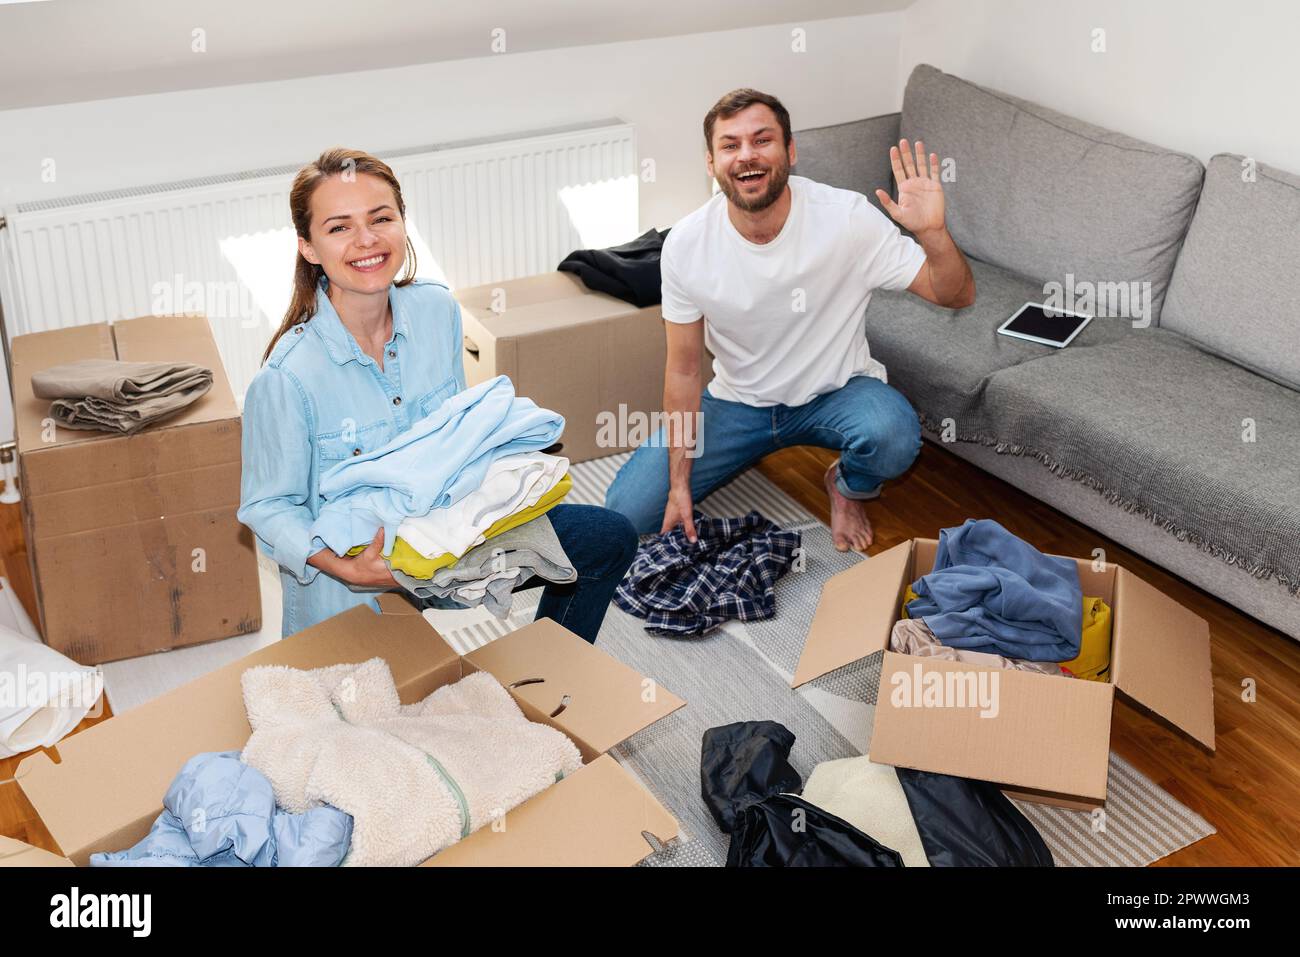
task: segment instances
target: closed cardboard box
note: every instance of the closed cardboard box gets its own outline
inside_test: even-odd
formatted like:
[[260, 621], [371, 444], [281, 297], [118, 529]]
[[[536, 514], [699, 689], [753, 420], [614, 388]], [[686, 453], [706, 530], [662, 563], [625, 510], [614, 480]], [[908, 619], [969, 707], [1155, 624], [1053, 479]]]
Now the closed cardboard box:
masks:
[[797, 686], [873, 653], [884, 654], [870, 750], [871, 761], [995, 782], [1019, 799], [1076, 808], [1098, 807], [1106, 799], [1112, 710], [1117, 691], [1212, 751], [1216, 747], [1208, 623], [1120, 565], [1075, 558], [1084, 595], [1101, 597], [1112, 610], [1110, 682], [989, 668], [889, 651], [889, 640], [907, 585], [933, 569], [937, 540], [915, 539], [899, 544], [829, 578], [823, 588], [792, 685]]
[[[655, 432], [662, 410], [666, 341], [660, 306], [639, 308], [607, 294], [591, 291], [574, 275], [559, 271], [456, 291], [462, 309], [465, 375], [471, 386], [501, 374], [510, 377], [517, 393], [565, 417], [562, 454], [575, 463], [632, 449]], [[712, 356], [705, 350], [701, 363], [702, 387], [712, 379]]]
[[[15, 337], [11, 346], [16, 428], [25, 535], [43, 638], [49, 646], [84, 664], [99, 663], [257, 631], [262, 626], [259, 579], [252, 535], [236, 518], [240, 495], [240, 415], [206, 318], [193, 316], [143, 318], [78, 326]], [[30, 379], [36, 371], [81, 358], [114, 358], [130, 361], [190, 361], [214, 370], [212, 389], [179, 413], [131, 435], [57, 427], [49, 416], [49, 401], [34, 397]]]
[[[126, 849], [143, 838], [162, 809], [163, 794], [184, 763], [198, 753], [242, 749], [251, 733], [239, 683], [244, 670], [255, 665], [279, 665], [304, 669], [383, 658], [390, 667], [402, 702], [409, 704], [474, 671], [488, 671], [508, 690], [530, 720], [546, 724], [569, 736], [581, 753], [584, 767], [505, 814], [498, 826], [486, 826], [425, 861], [425, 866], [630, 866], [652, 853], [646, 833], [665, 843], [678, 835], [677, 821], [649, 792], [605, 752], [684, 705], [684, 701], [547, 618], [534, 622], [460, 657], [401, 595], [379, 595], [380, 614], [359, 605], [142, 705], [71, 736], [58, 745], [59, 764], [40, 751], [20, 762], [15, 779], [68, 860], [85, 867], [92, 853]], [[41, 854], [30, 852], [0, 863], [26, 864]]]

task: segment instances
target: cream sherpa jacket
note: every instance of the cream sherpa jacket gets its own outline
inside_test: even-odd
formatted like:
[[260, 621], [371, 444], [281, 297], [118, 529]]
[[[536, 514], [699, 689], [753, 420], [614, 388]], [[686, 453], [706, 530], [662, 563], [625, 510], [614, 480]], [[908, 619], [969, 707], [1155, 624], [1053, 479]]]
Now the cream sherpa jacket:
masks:
[[383, 658], [307, 671], [281, 666], [261, 666], [248, 669], [241, 678], [251, 734], [241, 758], [270, 779], [279, 806], [298, 813], [325, 803], [353, 815], [352, 848], [343, 865], [415, 865], [492, 821], [582, 766], [578, 748], [558, 730], [527, 720], [508, 692], [490, 675], [480, 671], [437, 690], [420, 702], [402, 706], [390, 669]]

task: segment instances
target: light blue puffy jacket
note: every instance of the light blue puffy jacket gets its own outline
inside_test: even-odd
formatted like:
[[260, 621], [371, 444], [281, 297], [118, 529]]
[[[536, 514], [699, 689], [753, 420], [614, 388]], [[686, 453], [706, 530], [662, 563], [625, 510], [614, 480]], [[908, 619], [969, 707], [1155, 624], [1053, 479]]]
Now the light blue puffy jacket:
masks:
[[270, 783], [262, 773], [240, 762], [238, 751], [202, 753], [188, 760], [166, 791], [163, 810], [144, 839], [127, 851], [91, 854], [91, 866], [338, 866], [350, 848], [353, 823], [351, 815], [327, 805], [296, 815], [277, 808]]

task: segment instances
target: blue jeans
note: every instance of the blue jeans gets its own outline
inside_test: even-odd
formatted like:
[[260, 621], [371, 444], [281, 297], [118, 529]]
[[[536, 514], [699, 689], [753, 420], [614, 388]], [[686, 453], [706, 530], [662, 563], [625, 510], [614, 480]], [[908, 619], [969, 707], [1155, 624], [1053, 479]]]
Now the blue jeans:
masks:
[[[544, 587], [534, 619], [550, 618], [590, 643], [594, 643], [615, 590], [633, 561], [638, 545], [637, 534], [625, 517], [600, 506], [559, 504], [546, 513], [571, 564], [577, 572], [577, 581], [564, 584], [553, 583], [535, 576], [515, 587], [513, 591]], [[403, 595], [418, 607], [461, 607], [450, 601], [418, 599], [403, 590]]]
[[[840, 450], [836, 486], [848, 499], [876, 498], [883, 482], [901, 475], [914, 462], [922, 445], [918, 416], [900, 392], [878, 379], [857, 375], [841, 388], [796, 407], [782, 405], [759, 407], [715, 398], [705, 391], [701, 399], [701, 419], [697, 437], [700, 453], [691, 463], [691, 493], [695, 503], [768, 454], [785, 447], [804, 445]], [[669, 490], [668, 450], [663, 428], [636, 451], [620, 470], [606, 495], [606, 507], [627, 517], [639, 534], [660, 532]]]

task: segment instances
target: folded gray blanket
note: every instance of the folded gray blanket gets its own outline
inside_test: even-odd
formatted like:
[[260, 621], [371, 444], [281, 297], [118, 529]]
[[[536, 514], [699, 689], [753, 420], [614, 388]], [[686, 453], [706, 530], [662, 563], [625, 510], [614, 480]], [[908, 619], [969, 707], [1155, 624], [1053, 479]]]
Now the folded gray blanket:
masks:
[[395, 569], [391, 572], [399, 584], [419, 600], [422, 607], [445, 608], [464, 608], [482, 605], [498, 618], [508, 618], [514, 588], [535, 576], [552, 582], [565, 583], [576, 581], [577, 576], [547, 516], [542, 515], [490, 539], [470, 550], [453, 565], [438, 570], [431, 579], [418, 579]]
[[77, 429], [95, 429], [130, 434], [181, 410], [210, 390], [213, 380], [212, 370], [187, 362], [133, 362], [104, 359], [83, 359], [42, 370], [32, 375], [33, 392], [39, 398], [52, 399], [51, 414], [61, 426]]

